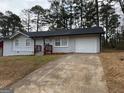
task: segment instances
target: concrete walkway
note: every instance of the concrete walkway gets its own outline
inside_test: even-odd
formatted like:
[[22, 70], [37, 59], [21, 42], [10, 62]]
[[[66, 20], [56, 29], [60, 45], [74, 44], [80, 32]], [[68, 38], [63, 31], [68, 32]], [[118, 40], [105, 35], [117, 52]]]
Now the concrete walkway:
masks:
[[108, 93], [107, 87], [106, 86], [106, 82], [103, 77], [104, 73], [103, 74], [103, 69], [99, 58], [97, 55], [89, 54], [74, 54], [72, 55], [67, 55], [67, 56], [56, 61], [57, 62], [52, 62], [43, 67], [42, 67], [29, 75], [22, 80], [11, 86], [12, 89], [14, 89], [15, 93]]

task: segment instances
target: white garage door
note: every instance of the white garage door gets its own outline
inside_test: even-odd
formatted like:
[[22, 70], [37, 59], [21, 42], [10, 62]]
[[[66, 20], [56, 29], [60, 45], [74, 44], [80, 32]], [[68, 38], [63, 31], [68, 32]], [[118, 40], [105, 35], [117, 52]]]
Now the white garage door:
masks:
[[88, 38], [77, 38], [76, 41], [76, 52], [79, 53], [98, 53], [100, 50], [100, 46], [99, 48], [100, 43], [101, 42], [99, 42], [97, 37], [88, 37], [90, 38], [86, 37]]

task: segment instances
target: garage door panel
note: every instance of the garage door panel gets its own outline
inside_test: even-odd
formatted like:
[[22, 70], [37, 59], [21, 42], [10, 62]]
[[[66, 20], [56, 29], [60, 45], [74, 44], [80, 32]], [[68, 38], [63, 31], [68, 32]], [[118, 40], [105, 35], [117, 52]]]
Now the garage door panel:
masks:
[[77, 38], [76, 41], [76, 52], [79, 53], [97, 53], [98, 51], [98, 39], [94, 37], [95, 38]]

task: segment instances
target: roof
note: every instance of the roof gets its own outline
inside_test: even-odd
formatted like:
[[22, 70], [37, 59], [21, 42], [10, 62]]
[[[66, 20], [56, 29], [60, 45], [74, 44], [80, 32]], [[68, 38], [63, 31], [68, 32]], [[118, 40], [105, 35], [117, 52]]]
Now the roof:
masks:
[[18, 35], [19, 34], [23, 34], [24, 36], [31, 37], [29, 35], [24, 32], [17, 31], [17, 32], [13, 34], [13, 35], [8, 38], [11, 39]]
[[62, 36], [75, 35], [81, 35], [94, 34], [104, 34], [103, 28], [101, 27], [94, 27], [90, 28], [85, 28], [71, 29], [64, 29], [54, 30], [48, 31], [34, 32], [28, 32], [24, 33], [26, 34], [30, 37], [34, 38], [35, 37], [43, 37], [56, 36]]

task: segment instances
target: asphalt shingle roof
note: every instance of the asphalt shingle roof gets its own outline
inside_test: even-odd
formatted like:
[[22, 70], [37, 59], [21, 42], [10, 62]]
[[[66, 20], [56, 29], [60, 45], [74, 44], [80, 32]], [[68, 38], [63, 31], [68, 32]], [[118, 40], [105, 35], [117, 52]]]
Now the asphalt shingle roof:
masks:
[[80, 35], [93, 34], [103, 34], [104, 32], [102, 27], [93, 27], [91, 28], [82, 28], [74, 29], [70, 29], [66, 30], [68, 29], [63, 29], [55, 30], [47, 31], [33, 32], [27, 32], [26, 34], [30, 36], [31, 37], [43, 37], [56, 36], [61, 36], [74, 35]]

